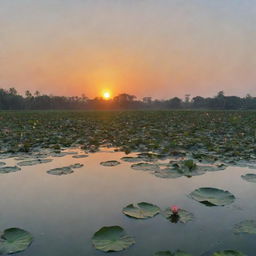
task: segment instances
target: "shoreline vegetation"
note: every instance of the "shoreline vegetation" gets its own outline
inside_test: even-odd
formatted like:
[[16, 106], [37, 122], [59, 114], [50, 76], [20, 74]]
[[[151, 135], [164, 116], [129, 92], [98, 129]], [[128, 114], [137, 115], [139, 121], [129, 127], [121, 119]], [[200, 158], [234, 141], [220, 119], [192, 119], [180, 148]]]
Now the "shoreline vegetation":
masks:
[[28, 89], [25, 93], [25, 96], [19, 94], [15, 88], [11, 88], [9, 89], [0, 89], [0, 110], [166, 110], [170, 109], [185, 110], [244, 110], [256, 110], [256, 98], [248, 94], [244, 97], [232, 96], [225, 96], [223, 91], [218, 92], [216, 96], [204, 98], [205, 97], [198, 96], [191, 98], [189, 94], [185, 95], [185, 99], [183, 99], [176, 97], [164, 100], [153, 99], [152, 97], [145, 97], [138, 100], [136, 96], [123, 93], [116, 96], [111, 99], [107, 100], [101, 97], [97, 97], [93, 99], [90, 99], [84, 95], [80, 97], [76, 96], [72, 97], [44, 95], [37, 91], [33, 95]]

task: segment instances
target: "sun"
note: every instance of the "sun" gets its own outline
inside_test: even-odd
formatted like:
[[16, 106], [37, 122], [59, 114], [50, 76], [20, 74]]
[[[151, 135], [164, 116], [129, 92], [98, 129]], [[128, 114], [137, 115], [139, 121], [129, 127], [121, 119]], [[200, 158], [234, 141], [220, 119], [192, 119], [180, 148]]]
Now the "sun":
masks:
[[102, 95], [102, 96], [105, 100], [109, 100], [111, 98], [111, 94], [110, 91], [104, 91]]

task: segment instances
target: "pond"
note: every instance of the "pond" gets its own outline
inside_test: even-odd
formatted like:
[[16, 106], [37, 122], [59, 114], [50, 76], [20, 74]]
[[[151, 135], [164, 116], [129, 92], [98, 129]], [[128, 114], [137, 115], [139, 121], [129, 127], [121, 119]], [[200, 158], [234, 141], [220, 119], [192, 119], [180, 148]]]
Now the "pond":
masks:
[[[225, 170], [210, 172], [198, 176], [167, 179], [157, 177], [148, 171], [135, 170], [130, 167], [133, 163], [120, 160], [126, 154], [102, 147], [101, 152], [91, 153], [85, 158], [74, 158], [72, 153], [59, 157], [46, 157], [54, 161], [30, 166], [21, 166], [21, 171], [0, 175], [0, 229], [4, 230], [11, 227], [18, 227], [29, 231], [34, 239], [30, 247], [18, 255], [35, 256], [43, 256], [47, 255], [62, 256], [106, 255], [94, 248], [91, 241], [93, 234], [103, 226], [112, 226], [117, 225], [123, 227], [127, 233], [135, 239], [136, 243], [126, 250], [107, 254], [111, 255], [153, 256], [155, 252], [167, 250], [174, 251], [179, 249], [195, 255], [202, 255], [207, 256], [216, 251], [229, 249], [241, 251], [249, 256], [255, 255], [255, 235], [241, 234], [234, 234], [233, 229], [235, 225], [241, 221], [255, 219], [256, 207], [256, 184], [244, 180], [240, 176], [249, 173], [255, 173], [255, 170], [246, 168], [229, 166]], [[131, 203], [148, 202], [165, 209], [173, 205], [177, 205], [193, 213], [195, 219], [186, 223], [172, 223], [160, 214], [152, 218], [141, 220], [128, 217], [122, 213], [122, 209]], [[188, 196], [191, 192], [201, 187], [212, 187], [227, 190], [233, 194], [236, 198], [234, 202], [225, 206], [208, 207], [194, 200]], [[47, 174], [50, 169], [68, 166], [78, 163], [83, 164], [82, 168], [75, 168], [73, 173], [61, 176]], [[8, 166], [13, 166], [20, 162], [14, 158], [0, 159]], [[122, 164], [111, 166], [104, 166], [99, 163], [111, 160], [118, 160]], [[79, 149], [68, 149], [80, 154]], [[136, 154], [129, 154], [129, 156], [136, 156]]]

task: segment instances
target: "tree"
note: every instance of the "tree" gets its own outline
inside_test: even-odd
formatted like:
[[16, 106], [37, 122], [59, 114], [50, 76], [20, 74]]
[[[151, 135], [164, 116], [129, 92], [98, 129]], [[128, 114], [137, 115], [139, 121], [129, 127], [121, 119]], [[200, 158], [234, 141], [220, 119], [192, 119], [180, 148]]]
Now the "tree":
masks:
[[32, 97], [32, 93], [28, 90], [26, 90], [25, 93], [26, 98], [31, 98]]
[[176, 109], [181, 108], [182, 100], [180, 98], [176, 97], [173, 98], [168, 100], [167, 103], [168, 108], [171, 108]]

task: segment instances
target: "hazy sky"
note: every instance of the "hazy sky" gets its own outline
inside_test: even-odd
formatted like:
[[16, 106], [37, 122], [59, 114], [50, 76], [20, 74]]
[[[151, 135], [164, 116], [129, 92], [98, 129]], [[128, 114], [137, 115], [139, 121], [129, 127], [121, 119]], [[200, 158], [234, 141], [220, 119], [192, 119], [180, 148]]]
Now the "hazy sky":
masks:
[[99, 96], [102, 90], [108, 88], [115, 94], [123, 92], [137, 95], [138, 97], [149, 96], [156, 98], [182, 97], [187, 93], [192, 95], [213, 96], [220, 90], [224, 90], [228, 96], [232, 94], [244, 96], [247, 92], [256, 96], [256, 0], [0, 0], [0, 88], [16, 87], [21, 94], [27, 89], [33, 91], [38, 90], [43, 93], [61, 95], [79, 95], [83, 93], [90, 97]]

